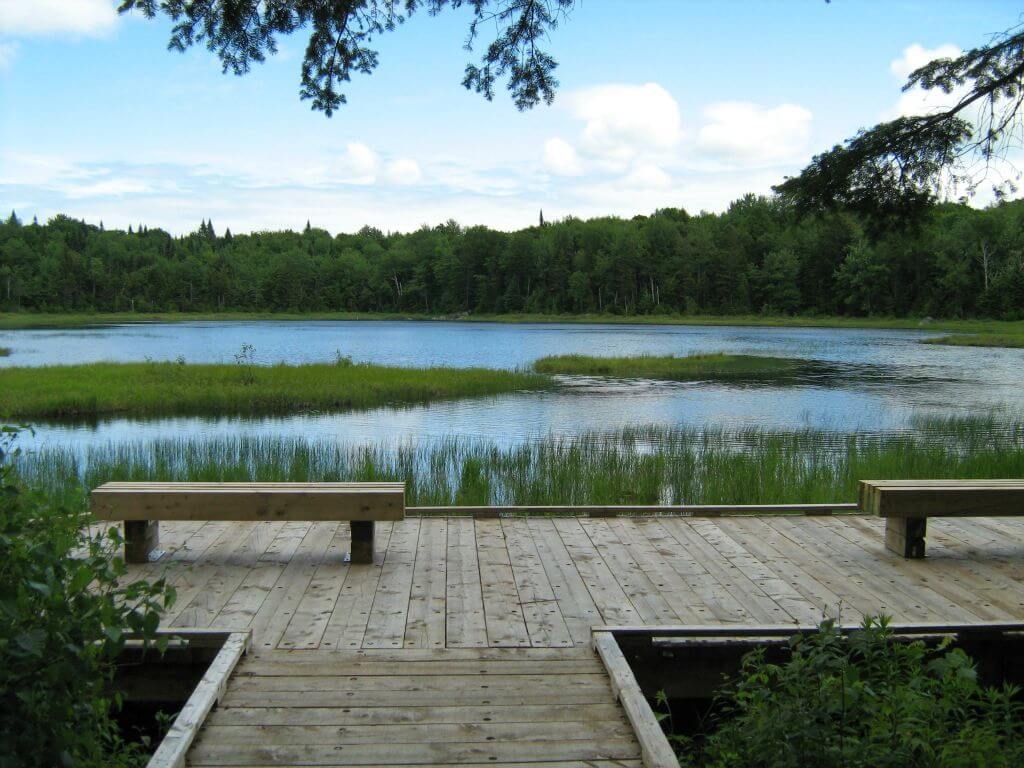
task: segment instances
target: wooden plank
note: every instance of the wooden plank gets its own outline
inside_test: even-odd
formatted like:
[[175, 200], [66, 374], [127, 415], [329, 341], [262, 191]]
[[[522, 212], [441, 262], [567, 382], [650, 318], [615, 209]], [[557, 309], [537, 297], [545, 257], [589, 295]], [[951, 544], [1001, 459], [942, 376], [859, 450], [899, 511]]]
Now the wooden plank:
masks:
[[[357, 649], [361, 647], [366, 633], [374, 599], [382, 575], [382, 563], [351, 565], [322, 639], [320, 648], [329, 649]], [[378, 548], [386, 554], [390, 544], [390, 538], [393, 528], [392, 523], [380, 523], [377, 533]]]
[[609, 701], [612, 694], [606, 683], [603, 687], [597, 685], [567, 689], [563, 686], [535, 689], [517, 688], [513, 690], [468, 689], [464, 688], [440, 692], [432, 690], [379, 690], [373, 689], [362, 691], [271, 691], [263, 689], [247, 690], [229, 689], [224, 700], [225, 706], [264, 707], [332, 707], [346, 700], [353, 706], [380, 707], [425, 706], [486, 706], [498, 703], [508, 706], [547, 704], [570, 706], [582, 704], [598, 704]]
[[422, 706], [363, 707], [359, 703], [321, 707], [222, 706], [215, 710], [208, 720], [210, 724], [264, 726], [286, 725], [347, 727], [356, 726], [381, 726], [403, 724], [447, 724], [500, 722], [507, 723], [568, 722], [619, 722], [624, 713], [610, 698], [600, 703], [579, 704], [572, 707], [556, 704], [452, 706], [430, 704]]
[[802, 622], [818, 623], [826, 617], [835, 619], [842, 605], [843, 616], [848, 619], [858, 619], [863, 615], [858, 608], [859, 600], [851, 598], [846, 583], [840, 585], [842, 581], [836, 572], [820, 567], [820, 562], [804, 551], [795, 549], [791, 541], [785, 539], [760, 518], [750, 517], [730, 519], [730, 525], [741, 535], [743, 546], [754, 555], [780, 579], [785, 580], [807, 605], [806, 611], [788, 611]]
[[527, 520], [523, 518], [510, 518], [501, 521], [501, 529], [504, 535], [513, 574], [531, 644], [535, 647], [568, 647], [574, 645], [573, 638], [560, 609], [558, 601], [543, 564]]
[[446, 604], [447, 552], [448, 522], [443, 519], [435, 520], [427, 519], [421, 521], [403, 645], [408, 648], [444, 648], [446, 636]]
[[634, 735], [630, 725], [624, 718], [595, 722], [573, 721], [532, 722], [527, 729], [519, 722], [453, 723], [348, 726], [341, 730], [334, 725], [282, 726], [208, 725], [203, 731], [203, 740], [223, 744], [251, 745], [354, 744], [416, 744], [462, 742], [488, 742], [502, 740], [513, 740], [526, 738], [531, 741], [573, 741], [606, 738], [630, 738]]
[[600, 669], [590, 673], [578, 673], [570, 676], [542, 674], [492, 674], [467, 676], [411, 675], [404, 673], [399, 663], [393, 675], [363, 676], [290, 675], [286, 676], [241, 676], [232, 682], [232, 692], [255, 691], [279, 692], [284, 691], [311, 692], [326, 691], [363, 692], [410, 691], [445, 694], [452, 691], [479, 691], [486, 695], [498, 696], [505, 692], [516, 693], [523, 690], [538, 693], [545, 692], [556, 693], [560, 690], [605, 690], [607, 679]]
[[693, 609], [702, 616], [725, 622], [754, 621], [753, 617], [734, 596], [722, 588], [716, 577], [710, 573], [696, 552], [687, 548], [666, 529], [663, 519], [639, 520], [637, 524], [664, 561], [682, 580], [697, 599]]
[[389, 647], [397, 648], [403, 646], [421, 521], [417, 518], [395, 522], [392, 529], [362, 644], [366, 648]]
[[581, 520], [580, 524], [609, 567], [612, 574], [643, 622], [652, 624], [667, 623], [677, 623], [679, 619], [648, 574], [649, 564], [637, 561], [612, 529], [608, 520]]
[[486, 745], [470, 742], [411, 744], [349, 745], [243, 746], [198, 743], [190, 754], [190, 764], [197, 765], [249, 766], [256, 764], [293, 765], [363, 765], [404, 763], [409, 764], [438, 764], [449, 765], [473, 762], [493, 763], [548, 761], [553, 757], [581, 761], [636, 759], [638, 750], [634, 739], [603, 739], [560, 742], [524, 740], [493, 742]]
[[696, 593], [684, 579], [673, 569], [669, 566], [664, 556], [644, 534], [644, 530], [638, 521], [613, 519], [607, 522], [633, 558], [649, 573], [653, 584], [659, 591], [677, 618], [685, 623], [703, 623], [711, 615]]
[[396, 520], [404, 518], [404, 484], [320, 483], [245, 484], [139, 483], [104, 484], [92, 492], [92, 513], [100, 520], [277, 520], [298, 519], [312, 521]]
[[350, 536], [349, 525], [339, 524], [323, 559], [317, 567], [280, 639], [278, 646], [282, 648], [313, 649], [318, 648], [325, 632], [339, 594], [350, 571], [350, 565], [344, 561], [344, 554], [350, 548]]
[[615, 695], [623, 707], [640, 745], [643, 764], [646, 768], [678, 768], [679, 762], [673, 750], [645, 698], [614, 636], [607, 632], [594, 632], [594, 646], [608, 672]]
[[734, 564], [725, 560], [720, 554], [694, 527], [689, 520], [665, 520], [665, 527], [679, 542], [684, 548], [688, 548], [704, 564], [708, 571], [717, 581], [720, 589], [728, 593], [757, 621], [771, 623], [783, 623], [795, 620], [787, 611], [762, 590], [760, 586], [752, 581]]
[[640, 616], [617, 581], [599, 552], [581, 526], [579, 520], [567, 518], [555, 518], [554, 525], [574, 565], [585, 583], [605, 623], [636, 623], [640, 621]]
[[406, 516], [477, 517], [489, 518], [510, 516], [543, 517], [691, 516], [695, 517], [706, 516], [766, 514], [801, 514], [818, 515], [836, 512], [855, 512], [859, 506], [855, 503], [838, 502], [834, 503], [737, 505], [504, 505], [422, 506], [406, 507]]
[[252, 636], [248, 633], [232, 633], [226, 639], [151, 757], [146, 768], [184, 768], [186, 755], [196, 737], [199, 728], [215, 705], [223, 697], [229, 677], [243, 655], [250, 646]]
[[487, 646], [488, 642], [473, 519], [452, 517], [448, 522], [446, 589], [446, 641], [448, 647], [468, 647]]
[[480, 572], [480, 581], [488, 643], [492, 647], [512, 647], [531, 646], [531, 640], [526, 625], [500, 521], [493, 519], [475, 521], [476, 548]]
[[730, 536], [730, 531], [735, 533], [734, 519], [714, 521], [696, 520], [692, 521], [692, 527], [720, 553], [724, 559], [734, 566], [797, 622], [813, 622], [821, 619], [822, 615], [821, 609], [808, 603], [804, 597], [791, 585], [785, 580], [781, 578], [749, 549], [745, 540], [741, 541], [739, 536]]
[[525, 521], [557, 605], [559, 613], [564, 621], [574, 644], [578, 646], [590, 645], [590, 626], [601, 621], [601, 615], [584, 581], [572, 559], [551, 519], [532, 518]]
[[289, 676], [341, 677], [362, 676], [394, 676], [397, 668], [405, 676], [462, 676], [534, 674], [556, 675], [593, 674], [602, 672], [601, 664], [592, 658], [576, 658], [537, 660], [510, 659], [506, 660], [476, 659], [417, 661], [372, 661], [352, 659], [346, 656], [335, 658], [331, 655], [309, 654], [294, 660], [282, 661], [275, 653], [263, 657], [250, 659], [237, 671], [238, 677]]
[[339, 523], [320, 522], [308, 525], [305, 534], [275, 585], [257, 612], [251, 624], [254, 637], [254, 643], [257, 647], [272, 648], [276, 646], [284, 632], [296, 607], [300, 602], [307, 587], [331, 542]]
[[861, 498], [868, 512], [884, 517], [973, 516], [1024, 516], [1024, 480], [982, 481], [959, 480], [947, 481], [903, 481], [896, 483], [877, 481], [861, 481]]

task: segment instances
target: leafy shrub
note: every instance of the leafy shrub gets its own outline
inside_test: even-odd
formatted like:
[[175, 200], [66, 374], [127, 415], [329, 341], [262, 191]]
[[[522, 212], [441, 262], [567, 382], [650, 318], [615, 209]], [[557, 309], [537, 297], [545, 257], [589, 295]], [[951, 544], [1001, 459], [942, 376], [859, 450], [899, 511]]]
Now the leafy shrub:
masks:
[[128, 632], [153, 640], [162, 609], [174, 601], [173, 589], [163, 582], [121, 584], [126, 568], [116, 553], [121, 538], [115, 528], [106, 534], [90, 532], [84, 515], [50, 506], [14, 482], [9, 461], [16, 431], [0, 426], [0, 768], [31, 766], [127, 766], [142, 761], [141, 749], [122, 740], [113, 717], [121, 701], [108, 687]]
[[960, 649], [950, 647], [948, 640], [931, 649], [922, 641], [897, 641], [885, 619], [867, 619], [860, 630], [844, 636], [828, 621], [815, 633], [793, 639], [791, 660], [781, 665], [767, 662], [762, 648], [745, 655], [739, 680], [723, 692], [720, 712], [713, 718], [718, 727], [703, 740], [677, 736], [682, 766], [765, 768], [926, 768], [1011, 767], [1024, 765], [1024, 708], [1014, 687], [986, 688], [979, 683], [973, 661]]

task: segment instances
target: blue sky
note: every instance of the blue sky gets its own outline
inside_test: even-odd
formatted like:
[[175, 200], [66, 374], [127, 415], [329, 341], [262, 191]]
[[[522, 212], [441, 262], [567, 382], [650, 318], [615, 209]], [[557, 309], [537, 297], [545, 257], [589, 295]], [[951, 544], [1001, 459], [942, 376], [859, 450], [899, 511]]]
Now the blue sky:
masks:
[[765, 193], [786, 175], [798, 172], [814, 154], [882, 119], [935, 106], [935, 100], [899, 91], [907, 71], [933, 57], [979, 44], [1022, 19], [1019, 2], [918, 0], [714, 0], [579, 0], [569, 20], [550, 37], [561, 86], [554, 106], [518, 113], [503, 90], [490, 103], [459, 85], [469, 55], [462, 48], [469, 16], [465, 9], [431, 17], [423, 13], [379, 41], [381, 67], [347, 85], [348, 102], [330, 120], [298, 99], [300, 61], [305, 42], [300, 33], [280, 41], [281, 53], [243, 78], [222, 74], [219, 61], [202, 47], [181, 54], [165, 50], [170, 23], [116, 15], [114, 0], [0, 0], [0, 210], [15, 209], [24, 219], [64, 213], [111, 227], [142, 223], [183, 235], [210, 217], [218, 230], [300, 229], [307, 220], [332, 232], [353, 231], [365, 224], [402, 231], [447, 220], [510, 229], [531, 225], [542, 207], [546, 217], [646, 214], [658, 207], [719, 211], [745, 192]]

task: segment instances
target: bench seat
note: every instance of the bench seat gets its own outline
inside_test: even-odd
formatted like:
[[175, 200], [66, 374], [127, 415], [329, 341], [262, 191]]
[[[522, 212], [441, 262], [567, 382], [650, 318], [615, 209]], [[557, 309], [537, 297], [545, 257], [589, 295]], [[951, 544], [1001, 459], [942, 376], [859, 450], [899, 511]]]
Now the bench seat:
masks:
[[925, 539], [928, 517], [991, 517], [1024, 515], [1024, 479], [973, 480], [941, 479], [937, 480], [867, 480], [860, 483], [859, 506], [862, 511], [886, 519], [886, 545], [888, 549], [907, 558], [923, 558], [925, 554]]
[[221, 483], [183, 482], [110, 482], [92, 491], [92, 512], [98, 520], [123, 521], [125, 525], [125, 554], [127, 562], [147, 562], [158, 547], [158, 521], [349, 521], [352, 528], [352, 562], [373, 562], [374, 521], [393, 521], [405, 518], [404, 484], [379, 482], [315, 483], [258, 483], [236, 482]]

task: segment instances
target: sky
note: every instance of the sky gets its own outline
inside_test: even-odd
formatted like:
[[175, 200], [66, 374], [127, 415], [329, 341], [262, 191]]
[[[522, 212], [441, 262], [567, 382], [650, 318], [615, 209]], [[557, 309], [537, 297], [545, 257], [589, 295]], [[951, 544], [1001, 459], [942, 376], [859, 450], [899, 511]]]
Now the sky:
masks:
[[171, 22], [117, 14], [115, 0], [0, 0], [0, 210], [43, 221], [59, 213], [118, 228], [141, 224], [184, 235], [209, 218], [219, 233], [303, 228], [308, 221], [333, 233], [352, 232], [367, 224], [385, 231], [406, 231], [447, 221], [511, 230], [562, 217], [631, 216], [669, 207], [718, 212], [746, 193], [762, 194], [806, 165], [813, 155], [882, 120], [936, 107], [935, 95], [900, 92], [909, 72], [934, 57], [955, 55], [1022, 21], [1022, 4], [998, 0], [581, 0], [545, 43], [557, 61], [560, 85], [554, 104], [519, 113], [502, 86], [492, 103], [460, 86], [464, 67], [478, 55], [463, 50], [470, 14], [464, 7], [432, 17], [423, 12], [377, 41], [381, 64], [371, 76], [353, 75], [345, 104], [329, 119], [299, 99], [299, 71], [306, 40], [301, 33], [279, 39], [280, 53], [242, 77], [222, 73], [220, 61], [202, 46], [180, 53], [167, 50]]

